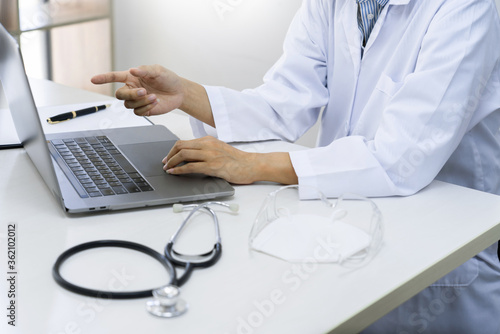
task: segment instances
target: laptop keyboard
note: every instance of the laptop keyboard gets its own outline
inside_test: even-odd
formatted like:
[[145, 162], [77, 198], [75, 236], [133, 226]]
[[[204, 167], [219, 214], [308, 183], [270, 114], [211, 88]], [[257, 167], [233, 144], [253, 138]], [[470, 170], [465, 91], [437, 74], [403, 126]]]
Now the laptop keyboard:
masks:
[[[95, 137], [86, 137], [70, 139], [59, 139], [50, 141], [57, 152], [68, 168], [62, 168], [73, 184], [76, 179], [80, 185], [80, 190], [75, 186], [81, 197], [94, 197], [118, 195], [123, 194], [144, 192], [154, 190], [151, 186], [140, 174], [111, 142], [106, 136], [97, 136]], [[73, 175], [68, 175], [68, 170]]]

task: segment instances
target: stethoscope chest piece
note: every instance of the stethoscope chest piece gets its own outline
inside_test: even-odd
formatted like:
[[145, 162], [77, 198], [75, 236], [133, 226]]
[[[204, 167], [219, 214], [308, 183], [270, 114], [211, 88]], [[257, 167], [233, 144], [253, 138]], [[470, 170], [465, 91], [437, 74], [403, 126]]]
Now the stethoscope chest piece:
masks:
[[147, 311], [152, 314], [159, 317], [167, 318], [171, 318], [179, 316], [183, 314], [188, 310], [188, 306], [185, 301], [179, 298], [180, 293], [180, 289], [173, 285], [167, 285], [153, 291], [153, 298], [147, 301], [146, 306]]

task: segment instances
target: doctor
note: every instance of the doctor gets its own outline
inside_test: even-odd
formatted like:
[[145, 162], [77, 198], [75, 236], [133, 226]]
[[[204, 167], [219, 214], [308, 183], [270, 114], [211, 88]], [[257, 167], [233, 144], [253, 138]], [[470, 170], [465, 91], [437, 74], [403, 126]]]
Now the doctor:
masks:
[[[158, 115], [178, 108], [193, 116], [193, 129], [196, 136], [213, 135], [190, 141], [179, 141], [163, 161], [167, 172], [172, 174], [203, 173], [221, 177], [231, 182], [241, 184], [262, 180], [314, 186], [333, 197], [349, 191], [368, 196], [412, 195], [436, 179], [500, 195], [500, 23], [493, 0], [305, 0], [291, 25], [284, 44], [284, 54], [265, 76], [263, 86], [240, 92], [226, 88], [202, 86], [159, 66], [144, 66], [126, 71], [98, 75], [91, 79], [96, 84], [115, 82], [126, 83], [115, 95], [138, 115]], [[500, 266], [496, 243], [450, 273], [366, 329], [366, 333], [497, 333], [500, 329]], [[242, 152], [224, 143], [276, 139], [295, 141], [315, 123], [324, 107], [317, 148], [297, 152], [260, 154]], [[302, 193], [301, 198], [309, 198], [312, 194]], [[178, 166], [184, 160], [192, 163]]]

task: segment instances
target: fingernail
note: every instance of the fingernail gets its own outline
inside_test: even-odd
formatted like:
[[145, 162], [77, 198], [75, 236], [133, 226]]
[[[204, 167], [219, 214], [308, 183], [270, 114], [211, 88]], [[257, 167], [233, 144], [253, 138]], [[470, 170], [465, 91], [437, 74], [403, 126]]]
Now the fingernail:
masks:
[[152, 95], [148, 97], [148, 101], [153, 102], [157, 101], [156, 100], [156, 96], [154, 95]]
[[138, 90], [137, 93], [138, 96], [145, 96], [146, 94], [146, 90], [140, 89], [142, 90]]
[[174, 168], [169, 168], [171, 169], [166, 170], [166, 173], [171, 174], [173, 174], [174, 170]]

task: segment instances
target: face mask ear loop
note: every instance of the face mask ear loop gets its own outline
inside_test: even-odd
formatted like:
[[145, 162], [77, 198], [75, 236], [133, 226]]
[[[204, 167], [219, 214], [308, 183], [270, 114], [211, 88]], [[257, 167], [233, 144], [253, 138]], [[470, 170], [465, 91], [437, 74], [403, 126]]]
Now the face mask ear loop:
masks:
[[329, 201], [325, 195], [320, 191], [318, 191], [318, 198], [328, 206], [333, 208], [335, 205]]
[[347, 211], [344, 209], [334, 209], [334, 210], [330, 216], [330, 220], [332, 223], [336, 221], [338, 221], [346, 217], [347, 215]]
[[283, 208], [277, 208], [277, 216], [280, 217], [286, 217], [290, 222], [291, 218], [291, 214], [289, 209], [285, 207], [281, 207]]

